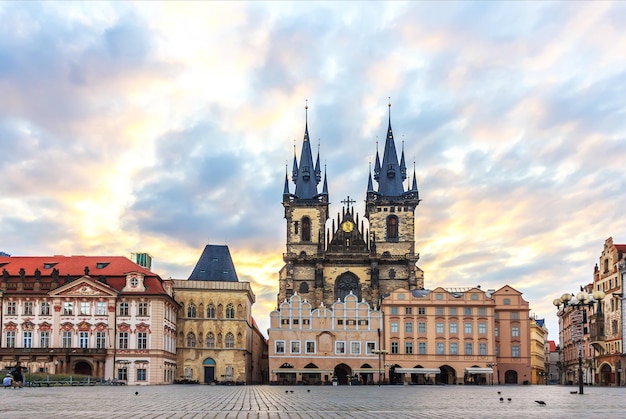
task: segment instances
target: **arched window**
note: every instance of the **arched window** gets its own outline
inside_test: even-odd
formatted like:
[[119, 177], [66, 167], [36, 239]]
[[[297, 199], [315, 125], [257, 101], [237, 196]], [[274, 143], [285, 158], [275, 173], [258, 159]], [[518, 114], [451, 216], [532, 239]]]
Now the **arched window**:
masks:
[[310, 218], [306, 217], [302, 217], [302, 226], [301, 241], [307, 241], [307, 242], [311, 241], [311, 222]]
[[235, 346], [235, 340], [234, 335], [230, 332], [226, 334], [225, 339], [225, 347], [228, 348], [234, 348]]
[[209, 348], [215, 348], [215, 337], [213, 333], [211, 332], [209, 333], [208, 334], [206, 340], [206, 347]]
[[216, 310], [214, 305], [213, 304], [209, 304], [207, 308], [207, 318], [215, 318]]
[[196, 337], [194, 333], [193, 332], [189, 332], [187, 335], [186, 342], [186, 346], [189, 347], [195, 347], [196, 345]]
[[234, 319], [235, 317], [235, 310], [233, 305], [232, 304], [228, 304], [226, 308], [226, 318], [229, 319]]
[[194, 318], [196, 317], [196, 307], [194, 303], [189, 303], [187, 311], [187, 317]]
[[350, 272], [347, 272], [340, 275], [337, 279], [335, 285], [335, 300], [340, 299], [338, 300], [344, 301], [344, 298], [351, 293], [356, 296], [360, 301], [361, 295], [360, 290], [359, 279], [356, 275]]
[[304, 294], [309, 292], [309, 288], [308, 283], [304, 282], [303, 281], [300, 285], [299, 289], [299, 293]]
[[389, 239], [397, 239], [398, 237], [398, 217], [394, 215], [391, 215], [387, 217], [387, 231], [386, 238]]

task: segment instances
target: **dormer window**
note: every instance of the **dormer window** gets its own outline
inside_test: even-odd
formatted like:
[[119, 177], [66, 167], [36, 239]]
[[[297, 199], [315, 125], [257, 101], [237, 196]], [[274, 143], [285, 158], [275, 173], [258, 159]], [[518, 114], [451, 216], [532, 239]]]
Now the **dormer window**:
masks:
[[106, 268], [109, 264], [109, 262], [97, 262], [96, 265], [96, 269], [102, 269]]
[[132, 272], [127, 274], [126, 281], [126, 285], [122, 291], [129, 291], [142, 292], [146, 290], [144, 282], [144, 274], [136, 272]]

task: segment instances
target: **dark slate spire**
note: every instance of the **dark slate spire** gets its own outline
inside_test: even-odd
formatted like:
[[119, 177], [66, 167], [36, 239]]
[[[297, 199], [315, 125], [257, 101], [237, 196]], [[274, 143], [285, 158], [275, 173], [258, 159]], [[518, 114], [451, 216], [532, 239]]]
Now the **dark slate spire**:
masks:
[[406, 171], [405, 158], [404, 151], [404, 140], [402, 143], [402, 149], [400, 166], [400, 170], [403, 182], [407, 178]]
[[[323, 186], [322, 195], [328, 196], [328, 189], [327, 180], [326, 167], [325, 165], [324, 176]], [[319, 161], [319, 156], [318, 159]]]
[[289, 184], [288, 173], [287, 164], [286, 166], [286, 171], [284, 187], [283, 195], [289, 195]]
[[378, 182], [380, 175], [381, 167], [379, 155], [378, 150], [378, 140], [376, 143], [376, 154], [374, 172], [374, 180], [376, 180]]
[[402, 173], [398, 160], [390, 119], [390, 109], [391, 105], [389, 102], [389, 121], [382, 163], [380, 170], [380, 175], [378, 181], [378, 191], [380, 195], [393, 197], [398, 196], [402, 196], [404, 192]]
[[368, 193], [375, 192], [373, 186], [371, 170], [371, 161], [370, 163], [370, 167], [368, 180], [367, 191], [368, 196], [370, 194]]
[[295, 183], [297, 179], [298, 175], [298, 165], [296, 156], [296, 152], [295, 139], [294, 141], [294, 157], [293, 162], [292, 177], [292, 181]]
[[318, 184], [321, 180], [321, 170], [320, 165], [319, 146], [319, 141], [318, 143], [318, 149], [317, 158], [315, 166], [315, 172], [316, 180]]
[[[300, 199], [312, 199], [318, 195], [317, 186], [319, 181], [315, 175], [315, 171], [310, 144], [308, 130], [308, 118], [305, 118], [305, 130], [301, 154], [298, 169], [296, 169], [296, 163], [294, 160], [294, 173], [298, 172], [294, 181], [296, 186], [294, 195]], [[308, 105], [304, 108], [308, 110]]]

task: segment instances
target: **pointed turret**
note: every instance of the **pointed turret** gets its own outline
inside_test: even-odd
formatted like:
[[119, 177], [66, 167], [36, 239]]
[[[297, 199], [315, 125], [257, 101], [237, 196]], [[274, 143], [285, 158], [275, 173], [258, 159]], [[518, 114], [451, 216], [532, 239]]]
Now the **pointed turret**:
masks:
[[318, 184], [321, 180], [321, 173], [320, 162], [319, 147], [319, 143], [318, 145], [318, 150], [316, 162], [315, 167], [315, 172], [316, 180]]
[[380, 175], [381, 167], [378, 149], [378, 142], [377, 140], [376, 151], [375, 163], [374, 172], [374, 180], [379, 181]]
[[407, 176], [406, 171], [405, 157], [404, 152], [404, 140], [402, 143], [402, 149], [400, 165], [400, 171], [402, 179], [402, 181], [406, 180]]
[[296, 186], [294, 195], [299, 199], [312, 199], [318, 195], [317, 186], [320, 180], [316, 175], [316, 169], [313, 163], [313, 159], [310, 144], [308, 129], [308, 119], [305, 123], [305, 130], [299, 166], [294, 159], [294, 173], [296, 174], [294, 182]]
[[389, 102], [389, 121], [383, 156], [382, 164], [380, 168], [381, 172], [378, 181], [378, 193], [383, 196], [395, 197], [403, 195], [404, 191], [402, 173], [401, 167], [398, 160], [390, 119], [390, 109], [391, 105]]

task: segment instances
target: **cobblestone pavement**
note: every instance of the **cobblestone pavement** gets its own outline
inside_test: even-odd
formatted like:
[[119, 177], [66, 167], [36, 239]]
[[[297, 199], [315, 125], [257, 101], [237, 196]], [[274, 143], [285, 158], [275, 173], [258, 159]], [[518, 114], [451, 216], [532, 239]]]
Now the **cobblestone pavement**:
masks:
[[[577, 417], [620, 418], [626, 417], [626, 388], [611, 388], [593, 387], [585, 388], [585, 395], [571, 394], [575, 387], [550, 386], [343, 386], [336, 387], [298, 386], [239, 386], [167, 385], [169, 386], [97, 387], [71, 387], [0, 389], [0, 418], [172, 418], [226, 418], [230, 419], [257, 418], [508, 418], [544, 417], [552, 419]], [[534, 400], [545, 400], [546, 406], [540, 406]]]

